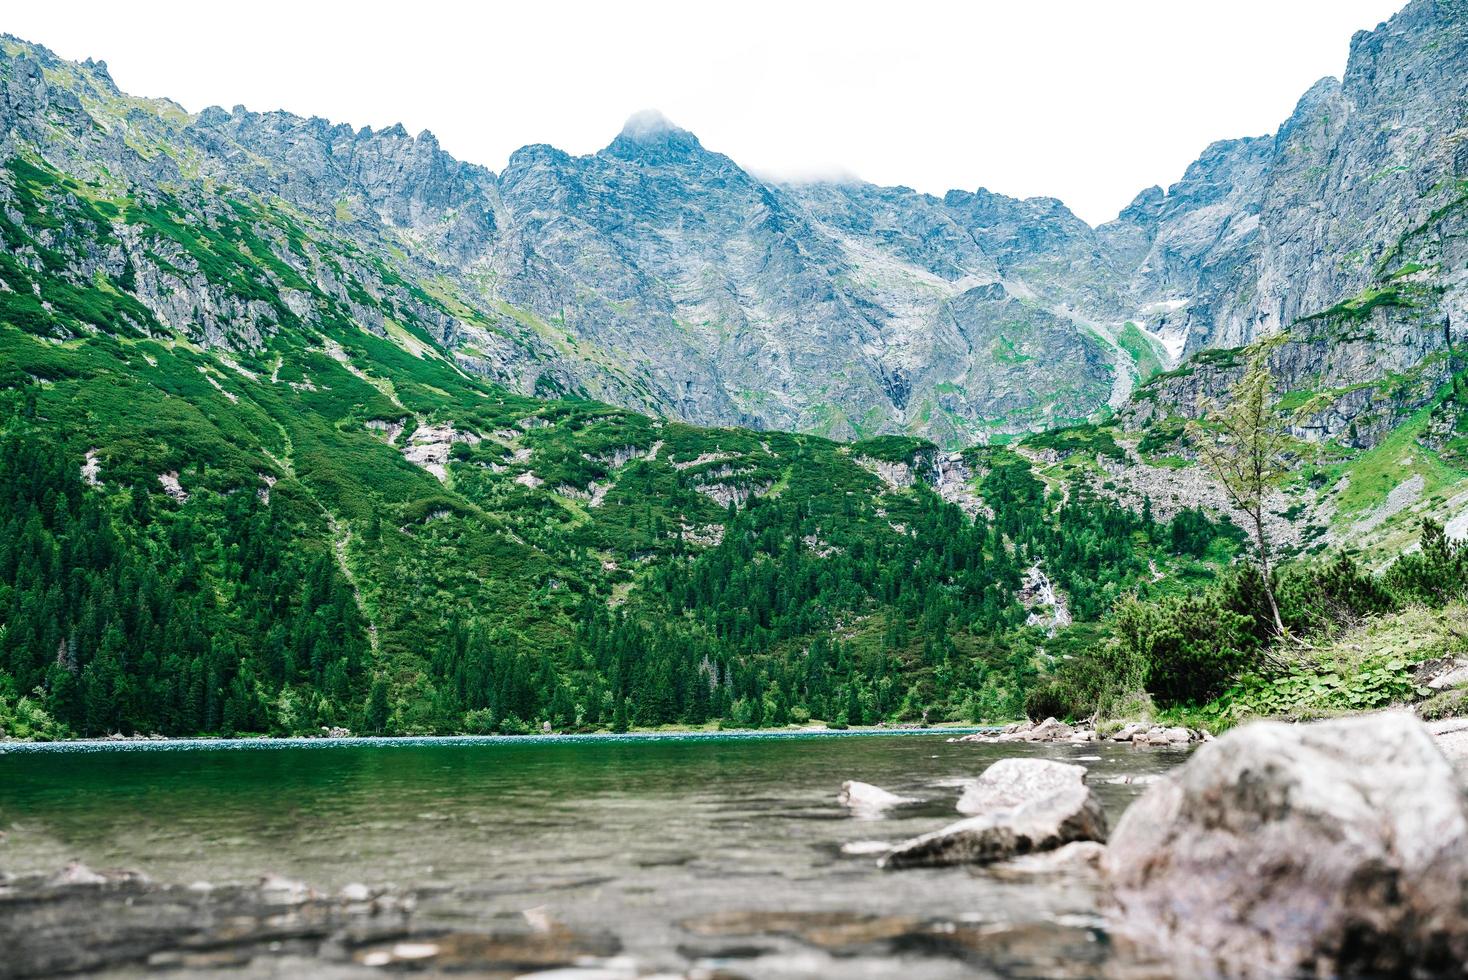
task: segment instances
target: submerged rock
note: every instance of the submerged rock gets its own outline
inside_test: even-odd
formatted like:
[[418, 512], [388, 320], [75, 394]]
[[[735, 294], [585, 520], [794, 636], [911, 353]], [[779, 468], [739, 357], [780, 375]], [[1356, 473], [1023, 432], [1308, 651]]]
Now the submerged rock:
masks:
[[1389, 713], [1302, 725], [1259, 722], [1230, 733], [1200, 750], [1188, 763], [1153, 786], [1126, 812], [1103, 861], [1115, 898], [1119, 932], [1159, 948], [1197, 972], [1245, 975], [1459, 974], [1468, 958], [1468, 806], [1451, 767], [1421, 724], [1406, 713]]
[[685, 920], [678, 925], [694, 935], [709, 937], [752, 936], [767, 934], [792, 936], [812, 945], [827, 949], [843, 950], [897, 939], [924, 930], [925, 924], [921, 918], [905, 915], [881, 915], [841, 910], [823, 911], [744, 910], [737, 909], [722, 911]]
[[253, 885], [195, 883], [187, 886], [160, 884], [132, 871], [95, 871], [75, 862], [55, 875], [0, 875], [0, 977], [30, 977], [123, 970], [177, 969], [193, 975], [209, 970], [251, 968], [247, 975], [340, 975], [357, 967], [393, 967], [499, 976], [591, 964], [620, 952], [620, 941], [605, 933], [576, 933], [564, 927], [537, 929], [532, 926], [457, 931], [413, 922], [414, 894], [373, 891], [361, 884], [349, 884], [333, 897], [291, 879], [268, 874]]
[[1047, 875], [1086, 876], [1094, 878], [1098, 875], [1107, 847], [1099, 841], [1076, 841], [1052, 850], [1023, 855], [995, 865], [991, 872], [996, 876], [1008, 879], [1022, 879]]
[[849, 780], [844, 782], [837, 798], [838, 803], [849, 808], [855, 816], [866, 817], [876, 817], [892, 807], [917, 801], [912, 798], [897, 795], [871, 784], [854, 780]]
[[[959, 805], [979, 814], [899, 844], [879, 860], [879, 866], [889, 868], [995, 862], [1033, 852], [1050, 850], [1074, 841], [1105, 841], [1108, 832], [1104, 812], [1084, 781], [1084, 768], [1034, 759], [1007, 759], [995, 764], [965, 794]], [[990, 771], [1001, 770], [990, 779]]]

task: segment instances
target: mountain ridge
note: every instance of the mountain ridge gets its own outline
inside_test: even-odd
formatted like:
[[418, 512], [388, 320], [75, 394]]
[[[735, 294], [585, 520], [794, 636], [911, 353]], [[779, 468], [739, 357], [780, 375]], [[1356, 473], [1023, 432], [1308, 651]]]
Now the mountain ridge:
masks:
[[[660, 115], [634, 115], [607, 147], [580, 157], [535, 144], [516, 151], [500, 173], [452, 158], [427, 130], [413, 137], [401, 123], [374, 131], [292, 114], [209, 107], [191, 116], [172, 102], [125, 97], [99, 62], [72, 64], [10, 39], [6, 57], [35, 59], [56, 87], [76, 86], [81, 110], [143, 160], [109, 162], [155, 183], [217, 181], [300, 209], [419, 288], [453, 294], [429, 318], [463, 367], [520, 391], [578, 394], [689, 421], [805, 431], [841, 438], [905, 431], [954, 447], [1081, 420], [1121, 408], [1149, 371], [1206, 348], [1241, 346], [1341, 301], [1365, 283], [1364, 261], [1337, 269], [1343, 235], [1364, 255], [1381, 253], [1401, 226], [1440, 203], [1428, 180], [1463, 169], [1449, 145], [1462, 123], [1453, 64], [1464, 51], [1462, 6], [1447, 0], [1415, 0], [1389, 22], [1353, 38], [1347, 72], [1315, 83], [1274, 135], [1216, 141], [1168, 189], [1146, 188], [1112, 221], [1091, 227], [1054, 198], [1015, 199], [980, 188], [937, 196], [850, 180], [773, 182], [755, 176]], [[1407, 127], [1375, 140], [1405, 100], [1420, 110]], [[1440, 305], [1456, 316], [1462, 292], [1451, 278]], [[1336, 220], [1312, 214], [1312, 202], [1329, 198]]]

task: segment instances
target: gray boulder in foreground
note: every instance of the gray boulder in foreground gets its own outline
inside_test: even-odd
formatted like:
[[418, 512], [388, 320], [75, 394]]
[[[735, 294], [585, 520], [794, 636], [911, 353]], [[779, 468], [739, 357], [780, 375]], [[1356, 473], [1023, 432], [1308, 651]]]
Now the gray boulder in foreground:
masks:
[[[1074, 841], [1105, 841], [1107, 834], [1105, 814], [1084, 781], [1085, 769], [1038, 759], [1004, 759], [994, 765], [963, 795], [969, 808], [983, 807], [983, 812], [934, 832], [900, 843], [879, 860], [879, 867], [897, 868], [995, 862], [1021, 855], [1050, 850]], [[1002, 770], [991, 779], [989, 774], [996, 768]]]
[[1468, 957], [1468, 807], [1453, 770], [1421, 723], [1408, 714], [1394, 712], [1301, 725], [1260, 721], [1224, 735], [1152, 787], [1125, 813], [1102, 861], [1115, 898], [1117, 930], [1187, 965], [1191, 973], [1251, 976], [1463, 974]]

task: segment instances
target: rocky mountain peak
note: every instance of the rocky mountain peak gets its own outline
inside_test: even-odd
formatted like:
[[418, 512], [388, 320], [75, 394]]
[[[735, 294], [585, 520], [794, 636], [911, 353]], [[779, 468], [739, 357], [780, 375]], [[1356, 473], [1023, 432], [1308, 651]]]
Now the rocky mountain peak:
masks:
[[1139, 193], [1128, 206], [1121, 211], [1117, 220], [1146, 224], [1155, 220], [1165, 199], [1165, 193], [1159, 185], [1152, 185]]
[[611, 158], [655, 162], [673, 162], [692, 159], [707, 152], [694, 134], [674, 124], [658, 110], [651, 109], [638, 112], [629, 117], [617, 137], [598, 155]]
[[687, 132], [676, 125], [659, 110], [650, 108], [633, 113], [625, 122], [620, 134], [631, 139], [645, 139], [671, 132]]

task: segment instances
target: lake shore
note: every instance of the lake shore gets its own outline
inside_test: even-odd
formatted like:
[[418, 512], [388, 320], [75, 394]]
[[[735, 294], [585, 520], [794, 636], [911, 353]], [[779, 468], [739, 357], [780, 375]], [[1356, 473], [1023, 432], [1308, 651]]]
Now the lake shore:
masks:
[[429, 744], [459, 745], [588, 743], [593, 742], [649, 742], [747, 739], [751, 740], [920, 735], [963, 735], [999, 730], [999, 726], [984, 726], [951, 724], [921, 727], [871, 726], [844, 728], [809, 727], [774, 729], [662, 729], [625, 732], [547, 733], [516, 735], [425, 735], [267, 736], [174, 738], [157, 736], [140, 736], [42, 741], [30, 740], [0, 740], [0, 752], [73, 751], [158, 751], [279, 749], [294, 748], [335, 748], [356, 746], [413, 747]]

